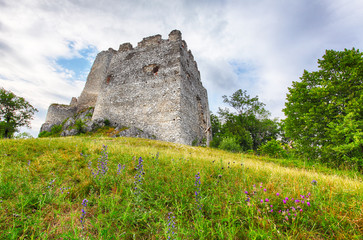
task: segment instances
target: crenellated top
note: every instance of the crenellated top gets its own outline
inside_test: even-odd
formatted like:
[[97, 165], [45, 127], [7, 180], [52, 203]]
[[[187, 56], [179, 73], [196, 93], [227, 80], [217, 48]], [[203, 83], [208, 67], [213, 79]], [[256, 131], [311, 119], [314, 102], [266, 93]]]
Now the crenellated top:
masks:
[[[142, 41], [138, 43], [137, 48], [143, 48], [151, 46], [156, 46], [164, 42], [168, 41], [173, 42], [180, 41], [184, 42], [181, 44], [186, 47], [186, 45], [185, 41], [182, 41], [182, 35], [180, 31], [178, 30], [174, 30], [170, 32], [168, 40], [164, 40], [160, 34], [144, 38], [143, 39]], [[118, 52], [126, 52], [134, 49], [131, 43], [124, 43], [119, 46]]]

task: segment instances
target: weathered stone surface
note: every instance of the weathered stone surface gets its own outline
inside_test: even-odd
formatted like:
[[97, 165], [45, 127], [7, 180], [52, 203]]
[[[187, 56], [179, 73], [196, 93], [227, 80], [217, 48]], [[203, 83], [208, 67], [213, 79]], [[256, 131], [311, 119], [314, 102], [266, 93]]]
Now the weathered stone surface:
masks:
[[52, 126], [54, 126], [54, 124], [49, 122], [48, 124], [47, 122], [43, 124], [42, 125], [40, 129], [40, 132], [46, 131], [49, 132], [51, 131]]
[[[73, 99], [69, 108], [76, 109], [77, 113], [81, 112], [75, 119], [83, 119], [85, 123], [85, 129], [89, 131], [103, 125], [106, 119], [112, 126], [121, 128], [123, 126], [130, 127], [122, 133], [129, 136], [139, 136], [186, 144], [191, 144], [195, 140], [199, 142], [211, 140], [210, 123], [210, 116], [208, 102], [207, 91], [202, 85], [197, 65], [191, 52], [182, 38], [180, 31], [174, 30], [169, 35], [169, 39], [165, 40], [159, 35], [144, 38], [134, 49], [130, 43], [121, 44], [118, 51], [111, 49], [98, 54], [89, 75], [84, 89], [78, 100]], [[68, 113], [59, 113], [59, 118], [57, 118], [58, 109], [49, 119], [47, 114], [47, 124], [58, 122], [66, 116], [70, 117]], [[93, 114], [84, 110], [90, 107], [94, 107]], [[92, 121], [88, 117], [92, 114]]]
[[135, 127], [132, 127], [124, 129], [124, 127], [118, 127], [114, 130], [116, 130], [117, 134], [112, 137], [134, 137], [152, 139], [156, 139], [156, 137], [142, 130]]
[[77, 129], [68, 129], [70, 130], [66, 130], [61, 133], [60, 136], [74, 136], [80, 133], [79, 132]]

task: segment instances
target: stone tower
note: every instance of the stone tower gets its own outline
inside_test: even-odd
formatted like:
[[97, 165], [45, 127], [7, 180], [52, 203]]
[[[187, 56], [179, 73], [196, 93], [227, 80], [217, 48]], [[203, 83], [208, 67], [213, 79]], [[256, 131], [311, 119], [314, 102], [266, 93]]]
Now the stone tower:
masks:
[[188, 50], [186, 42], [182, 38], [180, 31], [174, 29], [167, 40], [162, 39], [160, 34], [145, 38], [134, 47], [129, 43], [122, 44], [117, 51], [112, 49], [100, 52], [96, 58], [87, 79], [86, 85], [78, 99], [73, 98], [69, 106], [53, 104], [49, 107], [46, 121], [46, 125], [58, 124], [67, 118], [90, 107], [94, 107], [92, 121], [98, 121], [105, 119], [120, 126], [133, 127], [139, 128], [161, 140], [185, 144], [200, 143], [204, 141], [208, 144], [211, 139], [210, 124], [210, 116], [208, 102], [207, 91], [202, 85], [197, 65], [190, 50]]

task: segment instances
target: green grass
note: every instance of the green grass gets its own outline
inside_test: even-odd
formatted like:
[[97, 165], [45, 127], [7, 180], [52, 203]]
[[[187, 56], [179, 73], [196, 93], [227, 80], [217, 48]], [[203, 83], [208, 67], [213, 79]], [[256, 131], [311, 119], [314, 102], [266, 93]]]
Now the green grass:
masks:
[[[303, 167], [300, 163], [284, 164], [284, 160], [275, 160], [259, 158], [251, 155], [234, 154], [219, 150], [134, 138], [100, 138], [85, 137], [46, 138], [23, 140], [0, 140], [0, 239], [169, 239], [236, 239], [361, 239], [363, 234], [363, 185], [361, 176], [317, 167]], [[98, 161], [107, 159], [102, 145], [107, 145], [108, 160], [107, 165], [108, 171], [95, 177], [91, 174], [103, 169]], [[80, 221], [83, 208], [85, 212], [83, 225]], [[196, 174], [200, 172], [200, 184], [196, 180]], [[81, 205], [84, 199], [88, 199], [87, 206]], [[143, 158], [142, 169], [139, 163], [139, 157]], [[135, 185], [135, 175], [140, 182]], [[118, 174], [119, 164], [122, 168]]]

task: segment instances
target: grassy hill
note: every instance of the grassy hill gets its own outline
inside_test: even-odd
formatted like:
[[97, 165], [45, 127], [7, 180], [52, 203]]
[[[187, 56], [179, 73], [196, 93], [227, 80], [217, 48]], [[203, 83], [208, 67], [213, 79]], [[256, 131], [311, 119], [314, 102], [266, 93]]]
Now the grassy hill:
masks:
[[235, 154], [213, 149], [188, 146], [144, 139], [119, 138], [68, 137], [21, 140], [0, 140], [0, 239], [270, 239], [363, 239], [363, 188], [362, 177], [359, 173], [343, 176], [342, 172], [326, 171], [322, 172], [317, 168], [284, 167], [283, 160], [272, 162], [247, 155]]

